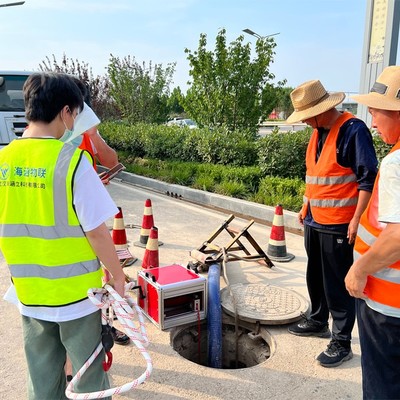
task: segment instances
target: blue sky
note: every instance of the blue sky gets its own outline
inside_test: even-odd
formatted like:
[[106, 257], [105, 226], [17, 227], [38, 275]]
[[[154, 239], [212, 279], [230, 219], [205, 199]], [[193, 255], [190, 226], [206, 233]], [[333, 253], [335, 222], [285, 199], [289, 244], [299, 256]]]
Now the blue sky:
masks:
[[[0, 8], [0, 41], [1, 45], [0, 70], [38, 70], [41, 62], [54, 54], [57, 60], [61, 61], [62, 55], [89, 64], [95, 75], [104, 75], [111, 55], [119, 57], [134, 56], [138, 62], [168, 63], [177, 62], [173, 86], [179, 86], [185, 91], [189, 68], [184, 49], [196, 50], [201, 32], [207, 35], [209, 48], [213, 49], [218, 30], [226, 28], [228, 43], [234, 40], [241, 34], [245, 35], [245, 39], [254, 44], [255, 38], [242, 32], [247, 27], [263, 36], [279, 32], [274, 38], [277, 44], [274, 62], [270, 68], [278, 80], [287, 79], [287, 86], [294, 87], [309, 79], [320, 79], [328, 91], [358, 92], [359, 86], [367, 0], [139, 0], [26, 0], [25, 5]], [[1, 5], [15, 0], [0, 0]]]

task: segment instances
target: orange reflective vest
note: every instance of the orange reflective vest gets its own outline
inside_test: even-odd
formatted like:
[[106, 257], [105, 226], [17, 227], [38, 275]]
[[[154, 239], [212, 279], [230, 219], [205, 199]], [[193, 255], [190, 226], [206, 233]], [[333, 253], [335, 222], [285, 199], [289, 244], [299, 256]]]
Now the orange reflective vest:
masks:
[[337, 141], [341, 125], [349, 119], [354, 117], [352, 114], [345, 112], [338, 119], [330, 130], [318, 160], [316, 163], [316, 156], [318, 140], [318, 131], [315, 129], [312, 135], [307, 149], [306, 158], [306, 188], [303, 200], [302, 217], [305, 218], [309, 207], [311, 207], [311, 211], [314, 219], [317, 223], [328, 225], [349, 223], [353, 216], [355, 211], [358, 199], [358, 191], [357, 178], [351, 168], [341, 166], [337, 161]]
[[[368, 277], [367, 282], [364, 292], [368, 297], [367, 303], [371, 300], [376, 304], [370, 305], [374, 308], [384, 312], [386, 306], [400, 308], [400, 260]], [[378, 221], [378, 212], [379, 198], [378, 187], [380, 174], [378, 173], [370, 200], [368, 205], [361, 217], [356, 240], [354, 250], [354, 258], [357, 259], [366, 253], [386, 226], [387, 225]], [[390, 153], [400, 149], [400, 143], [398, 143], [391, 149]]]
[[92, 163], [95, 170], [97, 171], [97, 166], [95, 161], [95, 157], [93, 145], [89, 135], [86, 133], [83, 134], [83, 139], [81, 144], [79, 147], [80, 149], [88, 151], [90, 154], [92, 159]]

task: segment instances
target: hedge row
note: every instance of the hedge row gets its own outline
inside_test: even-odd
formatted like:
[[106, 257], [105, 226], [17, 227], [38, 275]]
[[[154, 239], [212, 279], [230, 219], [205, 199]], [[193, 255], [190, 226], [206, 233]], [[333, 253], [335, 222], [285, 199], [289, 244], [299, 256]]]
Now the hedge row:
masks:
[[257, 149], [254, 136], [249, 132], [230, 132], [224, 127], [215, 130], [203, 129], [193, 129], [162, 125], [144, 124], [128, 125], [108, 122], [101, 125], [101, 131], [102, 135], [110, 145], [116, 149], [129, 152], [133, 156], [164, 160], [173, 160], [202, 162], [216, 164], [244, 166], [255, 165], [257, 161]]
[[[223, 127], [214, 130], [204, 129], [190, 129], [173, 126], [141, 124], [129, 125], [108, 122], [101, 125], [101, 132], [106, 141], [119, 152], [121, 158], [130, 172], [173, 183], [245, 199], [273, 206], [279, 203], [289, 210], [298, 211], [301, 207], [304, 188], [305, 166], [305, 155], [311, 132], [310, 127], [302, 131], [280, 133], [278, 130], [264, 137], [256, 137], [248, 132], [230, 132]], [[379, 161], [386, 155], [390, 147], [382, 142], [378, 135], [372, 135]]]
[[127, 152], [119, 152], [119, 158], [127, 167], [127, 171], [136, 174], [149, 177], [167, 182], [189, 187], [256, 202], [267, 205], [274, 206], [280, 203], [286, 210], [298, 211], [301, 207], [304, 190], [304, 180], [297, 178], [293, 179], [273, 177], [264, 177], [259, 167], [243, 167], [216, 165], [205, 163], [170, 161], [136, 158]]
[[310, 130], [287, 133], [275, 132], [262, 138], [256, 137], [248, 131], [240, 131], [230, 132], [224, 127], [215, 130], [203, 129], [191, 129], [172, 126], [143, 124], [129, 125], [108, 122], [101, 125], [102, 135], [111, 146], [118, 150], [127, 152], [135, 157], [165, 160], [177, 160], [187, 162], [195, 162], [236, 166], [240, 167], [249, 166], [259, 166], [264, 176], [268, 175], [293, 178], [304, 178], [305, 171], [304, 160], [306, 147], [309, 140]]

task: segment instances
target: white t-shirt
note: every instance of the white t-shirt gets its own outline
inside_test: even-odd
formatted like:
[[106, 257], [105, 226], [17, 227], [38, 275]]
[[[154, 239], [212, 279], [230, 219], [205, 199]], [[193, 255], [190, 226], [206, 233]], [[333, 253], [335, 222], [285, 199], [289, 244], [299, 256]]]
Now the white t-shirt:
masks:
[[400, 149], [387, 155], [382, 161], [380, 169], [379, 190], [379, 201], [378, 218], [380, 222], [391, 223], [400, 223]]
[[[118, 213], [118, 209], [92, 166], [86, 158], [87, 157], [83, 157], [76, 171], [74, 187], [74, 203], [79, 220], [85, 232], [95, 229], [107, 220]], [[94, 312], [99, 309], [88, 299], [82, 301], [71, 305], [60, 307], [31, 307], [23, 305], [18, 301], [14, 286], [12, 284], [4, 296], [4, 299], [16, 304], [21, 314], [26, 316], [48, 321], [57, 322], [62, 322], [81, 318]]]

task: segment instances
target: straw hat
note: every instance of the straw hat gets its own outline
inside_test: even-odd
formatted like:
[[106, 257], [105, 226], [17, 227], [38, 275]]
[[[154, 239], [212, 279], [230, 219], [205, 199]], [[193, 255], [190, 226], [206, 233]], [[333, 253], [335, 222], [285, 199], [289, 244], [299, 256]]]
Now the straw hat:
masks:
[[350, 97], [360, 103], [373, 108], [384, 110], [389, 110], [393, 111], [400, 110], [400, 66], [390, 66], [385, 68], [379, 76], [368, 94], [352, 96]]
[[290, 115], [286, 121], [288, 123], [293, 123], [305, 120], [323, 113], [333, 108], [344, 100], [346, 94], [342, 92], [328, 93], [319, 80], [312, 80], [304, 83], [292, 91], [290, 95], [293, 106], [295, 111]]

